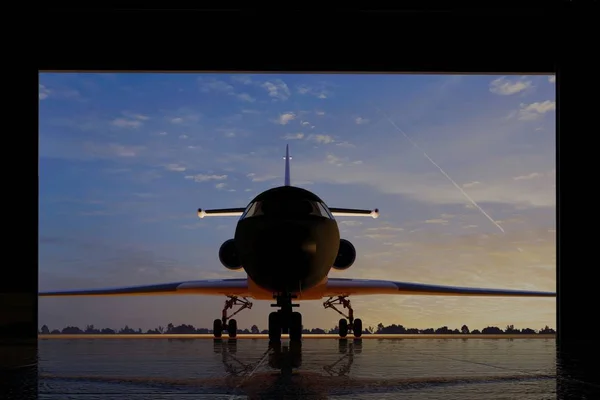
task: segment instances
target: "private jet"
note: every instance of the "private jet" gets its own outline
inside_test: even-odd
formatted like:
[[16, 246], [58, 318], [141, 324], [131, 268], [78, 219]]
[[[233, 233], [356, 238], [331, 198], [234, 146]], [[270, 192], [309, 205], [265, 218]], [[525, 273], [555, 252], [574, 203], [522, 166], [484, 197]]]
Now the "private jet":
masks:
[[[358, 209], [329, 207], [320, 197], [308, 190], [291, 185], [289, 146], [286, 145], [284, 185], [269, 189], [259, 194], [244, 208], [197, 210], [198, 218], [239, 216], [234, 236], [223, 243], [217, 253], [220, 261], [227, 270], [245, 272], [246, 278], [200, 280], [115, 288], [40, 292], [39, 296], [112, 296], [135, 295], [213, 295], [226, 297], [221, 317], [213, 321], [214, 338], [221, 338], [225, 330], [231, 339], [237, 336], [237, 322], [233, 317], [241, 311], [252, 307], [250, 300], [275, 300], [271, 306], [277, 308], [268, 316], [268, 335], [271, 342], [280, 342], [282, 334], [289, 335], [289, 341], [302, 341], [302, 314], [294, 309], [298, 301], [327, 299], [323, 304], [325, 309], [331, 308], [343, 316], [338, 325], [340, 337], [345, 338], [350, 332], [358, 339], [363, 333], [362, 319], [355, 318], [349, 297], [363, 295], [406, 295], [556, 297], [554, 292], [458, 287], [384, 280], [337, 278], [328, 276], [332, 270], [345, 271], [353, 265], [357, 254], [354, 245], [348, 240], [341, 237], [336, 217], [379, 217], [379, 209]], [[234, 305], [239, 308], [233, 312]]]

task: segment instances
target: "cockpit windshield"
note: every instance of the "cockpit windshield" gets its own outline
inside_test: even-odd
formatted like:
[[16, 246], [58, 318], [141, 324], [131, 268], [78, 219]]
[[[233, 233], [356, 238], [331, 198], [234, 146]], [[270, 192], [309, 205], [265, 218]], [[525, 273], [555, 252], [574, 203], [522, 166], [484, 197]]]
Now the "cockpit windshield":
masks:
[[334, 219], [333, 215], [329, 211], [325, 205], [319, 202], [306, 200], [300, 200], [296, 201], [267, 201], [257, 201], [250, 204], [246, 209], [240, 218], [241, 219], [264, 215], [271, 216], [300, 216], [313, 215], [327, 218]]

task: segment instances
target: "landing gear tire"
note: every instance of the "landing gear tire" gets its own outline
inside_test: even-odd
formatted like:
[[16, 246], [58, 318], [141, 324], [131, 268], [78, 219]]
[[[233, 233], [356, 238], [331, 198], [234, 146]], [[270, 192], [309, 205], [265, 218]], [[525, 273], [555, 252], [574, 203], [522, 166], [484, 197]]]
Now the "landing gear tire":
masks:
[[345, 338], [347, 336], [348, 332], [348, 321], [345, 319], [341, 319], [340, 318], [338, 328], [339, 326], [339, 335], [341, 338]]
[[353, 333], [355, 338], [360, 338], [362, 335], [363, 329], [362, 320], [360, 319], [355, 319], [353, 322], [353, 328], [352, 326]]
[[278, 312], [271, 312], [269, 315], [269, 321], [268, 325], [269, 337], [270, 342], [278, 343], [281, 339], [281, 323], [280, 316]]
[[[236, 296], [228, 296], [222, 311], [222, 319], [215, 319], [213, 325], [213, 335], [216, 340], [222, 337], [223, 330], [227, 330], [229, 338], [235, 338], [237, 335], [237, 321], [231, 318], [244, 309], [251, 309], [253, 304], [245, 298], [240, 298]], [[241, 306], [238, 310], [229, 315], [227, 311], [236, 305]]]
[[227, 329], [229, 338], [236, 338], [237, 334], [237, 322], [235, 319], [231, 319], [228, 321], [228, 325]]
[[213, 323], [213, 334], [215, 338], [222, 338], [223, 326], [221, 319], [215, 319]]
[[297, 312], [293, 312], [291, 316], [290, 326], [289, 331], [289, 335], [290, 341], [297, 342], [301, 342], [302, 338], [302, 317], [301, 313]]

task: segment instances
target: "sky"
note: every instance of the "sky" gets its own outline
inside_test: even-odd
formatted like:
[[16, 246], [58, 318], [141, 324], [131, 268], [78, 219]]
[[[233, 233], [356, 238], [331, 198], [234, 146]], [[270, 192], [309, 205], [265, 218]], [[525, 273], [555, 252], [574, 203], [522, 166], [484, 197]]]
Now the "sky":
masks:
[[[556, 291], [555, 76], [263, 74], [40, 73], [39, 82], [39, 290], [62, 290], [121, 286], [246, 276], [243, 272], [225, 270], [218, 260], [219, 245], [233, 237], [237, 217], [197, 219], [196, 209], [243, 207], [259, 192], [283, 184], [285, 145], [290, 144], [292, 184], [316, 192], [330, 207], [380, 209], [380, 218], [338, 218], [341, 235], [355, 245], [358, 259], [348, 271], [332, 271], [330, 276], [478, 287]], [[350, 297], [356, 316], [363, 319], [364, 327], [395, 323], [418, 328], [467, 325], [472, 329], [513, 324], [518, 328], [556, 327], [556, 300], [552, 298], [496, 298], [388, 295]], [[213, 319], [220, 318], [224, 297], [166, 296], [39, 298], [39, 323], [60, 329], [68, 325], [119, 328], [127, 325], [145, 330], [169, 323], [211, 328]], [[340, 315], [322, 307], [322, 301], [301, 302], [304, 327], [333, 328]], [[238, 326], [266, 328], [270, 301], [254, 301], [254, 307], [237, 315]]]

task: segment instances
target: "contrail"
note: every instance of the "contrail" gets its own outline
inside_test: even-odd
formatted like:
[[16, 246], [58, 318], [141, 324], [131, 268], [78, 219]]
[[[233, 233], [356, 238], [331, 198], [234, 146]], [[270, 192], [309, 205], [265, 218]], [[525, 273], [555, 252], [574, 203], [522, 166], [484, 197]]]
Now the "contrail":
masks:
[[503, 233], [505, 233], [504, 229], [489, 215], [456, 183], [432, 158], [427, 155], [425, 151], [418, 146], [402, 129], [396, 125], [390, 117], [378, 107], [374, 106], [379, 112], [383, 114], [390, 123], [416, 148], [423, 153], [424, 156], [451, 182], [464, 196], [468, 200], [486, 217]]

